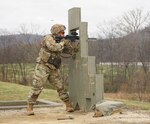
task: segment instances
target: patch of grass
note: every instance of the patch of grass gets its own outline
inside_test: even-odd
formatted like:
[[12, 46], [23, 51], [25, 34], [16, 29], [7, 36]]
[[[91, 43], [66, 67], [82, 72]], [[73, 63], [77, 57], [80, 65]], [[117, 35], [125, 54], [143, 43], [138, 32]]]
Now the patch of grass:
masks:
[[127, 107], [127, 108], [132, 109], [137, 109], [146, 110], [150, 110], [150, 103], [148, 102], [144, 102], [132, 100], [120, 99], [116, 99], [108, 98], [107, 96], [106, 100], [119, 101], [123, 102]]
[[[26, 100], [30, 91], [32, 87], [20, 85], [18, 84], [9, 83], [5, 82], [0, 82], [0, 100]], [[43, 99], [57, 102], [60, 102], [60, 99], [59, 98], [56, 90], [46, 89], [45, 88], [41, 94], [40, 93], [39, 99]]]
[[146, 110], [150, 110], [150, 103], [146, 102], [137, 101], [129, 100], [122, 100], [129, 108], [138, 109]]

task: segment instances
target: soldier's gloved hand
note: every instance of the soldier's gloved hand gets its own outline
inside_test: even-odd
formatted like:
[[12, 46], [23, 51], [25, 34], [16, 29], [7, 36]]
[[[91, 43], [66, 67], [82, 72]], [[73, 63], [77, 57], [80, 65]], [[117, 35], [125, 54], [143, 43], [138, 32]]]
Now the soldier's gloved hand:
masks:
[[65, 42], [63, 41], [59, 43], [63, 48], [65, 43]]
[[63, 39], [64, 45], [66, 46], [70, 45], [70, 41], [66, 39]]

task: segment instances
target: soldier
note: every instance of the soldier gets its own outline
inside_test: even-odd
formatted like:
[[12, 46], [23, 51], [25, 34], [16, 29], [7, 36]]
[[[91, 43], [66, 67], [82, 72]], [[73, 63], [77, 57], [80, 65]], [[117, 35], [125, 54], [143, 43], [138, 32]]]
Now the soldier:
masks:
[[62, 40], [62, 41], [58, 43], [55, 41], [55, 37], [58, 36], [64, 36], [66, 27], [64, 25], [60, 24], [56, 24], [51, 27], [51, 34], [46, 35], [44, 38], [44, 39], [41, 44], [42, 46], [39, 53], [39, 57], [36, 59], [36, 63], [35, 72], [33, 78], [33, 87], [30, 93], [29, 93], [27, 105], [27, 115], [34, 115], [33, 108], [33, 106], [35, 103], [43, 88], [43, 84], [45, 83], [47, 79], [55, 86], [61, 100], [65, 103], [66, 107], [66, 111], [71, 112], [75, 111], [74, 110], [69, 99], [69, 95], [68, 94], [64, 88], [63, 83], [62, 85], [62, 80], [60, 76], [59, 69], [61, 64], [61, 60], [60, 55], [64, 48], [65, 43], [67, 43], [67, 40]]

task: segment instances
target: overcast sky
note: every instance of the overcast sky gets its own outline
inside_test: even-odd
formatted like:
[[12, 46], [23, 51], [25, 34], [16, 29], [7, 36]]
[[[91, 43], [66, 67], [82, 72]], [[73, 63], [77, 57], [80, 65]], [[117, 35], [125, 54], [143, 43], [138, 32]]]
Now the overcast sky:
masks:
[[56, 23], [61, 23], [66, 25], [67, 27], [68, 23], [68, 10], [71, 8], [76, 7], [80, 7], [81, 9], [81, 20], [84, 21], [88, 22], [88, 30], [89, 36], [95, 36], [97, 29], [98, 24], [102, 23], [102, 22], [116, 18], [120, 16], [124, 13], [137, 8], [143, 9], [147, 11], [149, 11], [150, 7], [150, 0], [0, 0], [0, 29], [7, 29], [8, 31], [15, 32], [19, 29], [20, 25], [24, 24], [29, 26], [30, 25], [37, 28], [36, 30], [39, 30], [39, 34], [40, 33], [44, 31], [44, 33], [49, 33], [49, 30], [52, 25]]

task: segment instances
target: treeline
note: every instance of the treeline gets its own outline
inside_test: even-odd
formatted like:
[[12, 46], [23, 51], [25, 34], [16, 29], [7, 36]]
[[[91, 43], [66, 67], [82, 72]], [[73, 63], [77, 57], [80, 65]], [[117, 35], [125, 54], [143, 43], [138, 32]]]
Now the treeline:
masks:
[[[149, 28], [145, 28], [147, 29], [119, 38], [103, 39], [95, 39], [89, 38], [89, 55], [96, 56], [96, 63], [98, 66], [97, 70], [101, 73], [103, 73], [105, 77], [105, 91], [109, 91], [116, 92], [120, 90], [126, 90], [125, 87], [121, 89], [123, 85], [129, 85], [129, 88], [134, 88], [135, 92], [137, 89], [137, 85], [138, 81], [132, 86], [134, 81], [133, 78], [137, 80], [139, 78], [139, 83], [143, 83], [138, 85], [143, 86], [143, 90], [150, 90], [149, 84], [150, 62], [150, 35]], [[21, 34], [19, 35], [12, 35], [0, 36], [0, 65], [1, 63], [0, 70], [0, 80], [14, 82], [18, 82], [22, 84], [27, 85], [31, 83], [32, 73], [29, 75], [28, 73], [29, 63], [33, 64], [31, 68], [34, 69], [34, 64], [40, 48], [40, 43], [42, 40], [43, 36], [28, 34]], [[10, 79], [10, 69], [12, 74]], [[139, 65], [137, 64], [142, 63]]]
[[146, 29], [120, 38], [100, 39], [97, 40], [93, 39], [89, 42], [89, 55], [93, 55], [96, 56], [96, 62], [98, 65], [98, 70], [99, 72], [104, 74], [105, 84], [105, 91], [108, 92], [116, 92], [120, 91], [129, 92], [136, 92], [142, 94], [140, 93], [145, 93], [150, 92], [150, 28], [146, 28]]
[[[89, 55], [95, 55], [96, 57], [96, 63], [105, 62], [121, 62], [129, 64], [129, 63], [134, 62], [140, 62], [144, 65], [143, 66], [147, 66], [144, 64], [150, 64], [144, 62], [150, 62], [150, 26], [149, 28], [147, 27], [146, 29], [123, 37], [118, 38], [102, 39], [89, 39]], [[143, 68], [147, 69], [145, 67]]]
[[[34, 67], [30, 67], [35, 62], [35, 59], [38, 55], [41, 39], [42, 41], [42, 36], [38, 35], [28, 34], [18, 34], [16, 35], [6, 35], [0, 36], [0, 79], [1, 81], [5, 81], [19, 83], [25, 85], [32, 83], [28, 81], [30, 81], [32, 80], [32, 76], [33, 75], [29, 74], [28, 70], [29, 66], [30, 68], [34, 69], [32, 68]], [[32, 63], [30, 66], [29, 65], [29, 63]]]
[[20, 34], [16, 35], [8, 35], [0, 36], [0, 64], [17, 63], [30, 63], [35, 61], [35, 57], [36, 57], [40, 46], [39, 44], [42, 39], [42, 36], [30, 34]]

